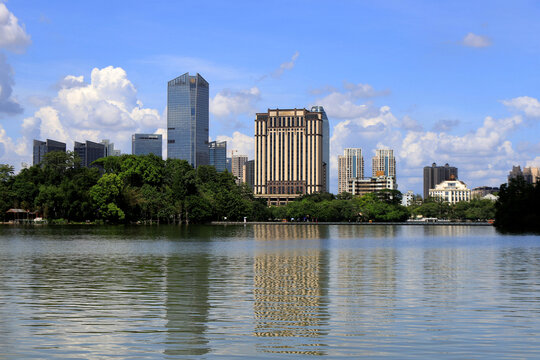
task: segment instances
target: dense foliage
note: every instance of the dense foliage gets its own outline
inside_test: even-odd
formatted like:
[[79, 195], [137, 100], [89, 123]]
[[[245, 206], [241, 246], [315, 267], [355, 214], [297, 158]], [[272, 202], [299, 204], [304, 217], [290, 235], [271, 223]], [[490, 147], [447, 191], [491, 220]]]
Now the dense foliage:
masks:
[[244, 216], [251, 220], [266, 220], [270, 214], [264, 203], [255, 199], [249, 187], [237, 185], [230, 173], [218, 173], [212, 166], [201, 166], [195, 170], [187, 161], [171, 159], [165, 161], [153, 155], [141, 156], [125, 155], [118, 157], [108, 157], [97, 160], [94, 168], [81, 167], [79, 159], [73, 152], [51, 152], [46, 155], [42, 166], [33, 166], [22, 171], [14, 177], [13, 167], [6, 165], [0, 165], [0, 216], [5, 218], [8, 208], [20, 208], [38, 211], [43, 217], [50, 220], [61, 219], [76, 222], [101, 220], [111, 222], [159, 221], [168, 223], [193, 222], [199, 223], [214, 220], [221, 220], [225, 217], [230, 220], [243, 220]]
[[277, 219], [284, 219], [296, 221], [320, 221], [324, 222], [328, 221], [332, 222], [351, 221], [370, 221], [382, 222], [405, 221], [409, 216], [409, 212], [404, 206], [400, 205], [401, 199], [401, 193], [398, 191], [385, 190], [378, 193], [371, 193], [358, 198], [346, 193], [335, 196], [329, 193], [308, 195], [290, 203], [285, 206], [272, 208], [273, 217]]
[[414, 217], [421, 216], [425, 218], [433, 218], [453, 220], [459, 220], [482, 221], [494, 219], [495, 215], [495, 204], [493, 201], [484, 199], [474, 199], [469, 202], [459, 202], [455, 204], [451, 204], [438, 199], [430, 198], [420, 205], [411, 206], [409, 209], [411, 213]]
[[[125, 155], [118, 157], [108, 157], [97, 160], [92, 168], [81, 167], [77, 155], [71, 152], [52, 152], [46, 155], [42, 165], [24, 169], [15, 176], [13, 166], [0, 164], [0, 218], [6, 219], [6, 211], [12, 207], [35, 211], [48, 220], [63, 220], [72, 222], [101, 221], [114, 223], [131, 222], [200, 223], [218, 220], [242, 221], [245, 216], [250, 221], [274, 219], [279, 220], [334, 222], [354, 222], [359, 221], [392, 222], [405, 221], [409, 218], [423, 217], [456, 220], [482, 220], [493, 219], [495, 215], [494, 203], [488, 200], [474, 200], [453, 205], [433, 199], [407, 208], [401, 205], [402, 195], [398, 190], [386, 190], [358, 197], [345, 193], [335, 196], [328, 193], [306, 195], [284, 206], [267, 208], [264, 201], [255, 199], [251, 190], [247, 185], [237, 185], [230, 173], [218, 173], [212, 166], [202, 166], [195, 169], [186, 161], [173, 159], [164, 160], [153, 155], [141, 156]], [[513, 196], [516, 191], [512, 186], [502, 188], [503, 200]], [[505, 217], [500, 214], [498, 222], [503, 224]], [[513, 203], [502, 206], [523, 206]]]
[[500, 185], [499, 198], [496, 204], [495, 225], [498, 230], [505, 232], [517, 232], [522, 233], [527, 232], [540, 233], [540, 182], [535, 185], [529, 184], [521, 177], [517, 177], [519, 178], [510, 180], [509, 184]]

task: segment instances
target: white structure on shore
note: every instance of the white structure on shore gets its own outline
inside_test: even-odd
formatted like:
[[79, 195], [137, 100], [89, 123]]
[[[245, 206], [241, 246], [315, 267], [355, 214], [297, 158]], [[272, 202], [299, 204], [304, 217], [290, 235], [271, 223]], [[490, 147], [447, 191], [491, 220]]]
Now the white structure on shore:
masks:
[[454, 204], [461, 201], [470, 201], [471, 197], [471, 190], [467, 188], [466, 184], [459, 180], [448, 180], [436, 185], [435, 189], [429, 189], [429, 196], [434, 198], [438, 198], [451, 204]]

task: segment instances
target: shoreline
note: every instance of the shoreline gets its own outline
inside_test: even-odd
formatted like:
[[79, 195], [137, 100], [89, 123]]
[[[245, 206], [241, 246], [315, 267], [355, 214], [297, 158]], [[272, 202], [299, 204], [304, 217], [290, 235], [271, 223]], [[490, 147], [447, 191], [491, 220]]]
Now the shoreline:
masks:
[[220, 221], [212, 221], [209, 225], [225, 226], [228, 225], [352, 225], [360, 226], [365, 225], [371, 226], [378, 225], [398, 225], [417, 226], [419, 225], [430, 226], [493, 226], [493, 223], [483, 222], [370, 222], [300, 222], [246, 222]]
[[[246, 222], [238, 221], [213, 221], [209, 223], [191, 224], [192, 225], [209, 225], [213, 226], [242, 225], [320, 225], [335, 225], [360, 226], [395, 225], [418, 226], [493, 226], [493, 223], [485, 222], [424, 222], [420, 221], [398, 222], [293, 222], [265, 221], [251, 221]], [[13, 222], [12, 222], [0, 222], [0, 225], [29, 226], [99, 226], [122, 225], [141, 226], [172, 225], [176, 226], [183, 225], [190, 225], [185, 223], [179, 224], [172, 224], [153, 222], [154, 223], [128, 224], [87, 223], [62, 223], [58, 224], [50, 223]]]

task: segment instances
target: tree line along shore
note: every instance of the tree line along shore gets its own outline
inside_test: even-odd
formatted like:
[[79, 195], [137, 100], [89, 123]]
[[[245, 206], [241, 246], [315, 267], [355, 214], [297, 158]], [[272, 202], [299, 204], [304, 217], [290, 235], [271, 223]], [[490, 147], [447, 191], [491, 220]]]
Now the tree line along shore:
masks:
[[92, 168], [81, 167], [77, 154], [69, 152], [48, 152], [42, 164], [23, 169], [15, 176], [12, 165], [0, 164], [0, 219], [7, 222], [10, 218], [9, 209], [23, 209], [34, 212], [51, 223], [145, 223], [149, 222], [170, 223], [205, 223], [224, 220], [235, 221], [279, 221], [283, 219], [290, 221], [347, 222], [400, 222], [417, 217], [445, 219], [453, 221], [484, 221], [495, 218], [495, 226], [504, 231], [540, 231], [540, 187], [528, 184], [521, 179], [501, 185], [498, 202], [477, 199], [452, 205], [435, 199], [428, 199], [408, 207], [401, 206], [401, 193], [396, 190], [387, 190], [358, 197], [346, 193], [335, 195], [328, 193], [306, 195], [282, 207], [267, 207], [264, 200], [255, 198], [251, 189], [247, 184], [236, 184], [234, 176], [227, 172], [217, 172], [213, 166], [201, 166], [195, 169], [185, 160], [171, 159], [163, 160], [155, 155], [106, 157], [95, 161]]

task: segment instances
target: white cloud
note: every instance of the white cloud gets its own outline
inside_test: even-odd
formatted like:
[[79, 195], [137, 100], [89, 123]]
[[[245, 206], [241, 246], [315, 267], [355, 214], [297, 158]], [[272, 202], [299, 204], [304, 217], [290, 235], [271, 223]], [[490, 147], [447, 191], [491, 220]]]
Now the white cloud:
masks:
[[492, 44], [490, 39], [487, 37], [482, 35], [478, 35], [473, 33], [469, 33], [463, 38], [462, 43], [463, 45], [469, 47], [479, 48], [488, 47]]
[[401, 127], [404, 129], [412, 131], [422, 131], [423, 129], [422, 125], [412, 118], [407, 115], [405, 115], [402, 119], [401, 123]]
[[374, 109], [368, 105], [370, 104], [360, 104], [357, 102], [361, 99], [385, 95], [389, 93], [389, 90], [381, 91], [375, 91], [371, 85], [359, 83], [355, 84], [344, 81], [343, 84], [344, 91], [339, 91], [338, 89], [328, 86], [322, 89], [316, 90], [312, 90], [312, 93], [319, 94], [328, 90], [330, 93], [324, 97], [316, 101], [315, 103], [324, 107], [329, 117], [344, 119], [348, 119], [360, 117], [365, 117], [376, 116], [376, 111], [369, 112]]
[[18, 20], [7, 8], [4, 3], [0, 3], [0, 47], [15, 52], [22, 53], [31, 42], [30, 37], [26, 32], [23, 26], [19, 25]]
[[58, 89], [70, 89], [70, 88], [86, 86], [87, 84], [84, 80], [84, 76], [78, 76], [68, 75], [58, 82], [55, 87]]
[[[491, 185], [498, 185], [504, 181], [511, 165], [529, 157], [530, 151], [516, 151], [510, 140], [511, 134], [524, 123], [522, 116], [518, 115], [498, 119], [487, 116], [476, 130], [460, 135], [450, 134], [446, 132], [460, 124], [459, 120], [446, 121], [437, 123], [435, 127], [438, 131], [426, 131], [413, 119], [407, 116], [399, 120], [388, 106], [375, 107], [371, 104], [363, 104], [357, 101], [352, 91], [346, 89], [342, 92], [334, 91], [315, 103], [324, 106], [329, 116], [333, 129], [331, 140], [331, 183], [334, 188], [337, 181], [337, 155], [342, 154], [344, 147], [359, 147], [363, 149], [365, 165], [365, 176], [371, 176], [371, 157], [374, 150], [383, 146], [393, 149], [397, 162], [397, 171], [400, 190], [405, 191], [411, 188], [420, 191], [416, 180], [421, 177], [423, 167], [432, 163], [448, 163], [459, 168], [460, 178], [470, 186]], [[514, 99], [505, 104], [523, 111], [531, 116], [535, 115], [537, 102], [530, 98], [522, 98], [518, 100]]]
[[56, 97], [46, 106], [41, 107], [32, 117], [24, 119], [21, 130], [24, 139], [19, 139], [25, 146], [20, 151], [30, 158], [31, 150], [31, 142], [33, 138], [44, 139], [48, 138], [65, 142], [70, 149], [74, 141], [90, 140], [99, 142], [103, 139], [109, 139], [125, 153], [130, 153], [131, 134], [139, 132], [143, 133], [155, 131], [159, 128], [165, 134], [164, 121], [157, 110], [145, 108], [137, 97], [137, 91], [122, 68], [110, 66], [102, 69], [94, 68], [91, 73], [90, 82], [85, 84], [83, 76], [68, 76], [64, 79], [69, 86], [62, 87], [58, 92]]
[[526, 167], [540, 167], [540, 156], [538, 156], [531, 160], [526, 162]]
[[291, 70], [295, 65], [296, 60], [299, 56], [299, 52], [297, 51], [296, 51], [291, 58], [291, 60], [287, 62], [282, 63], [279, 68], [275, 70], [272, 74], [272, 77], [276, 78], [280, 78], [282, 74], [283, 74], [285, 70]]
[[507, 100], [503, 100], [502, 103], [511, 109], [521, 111], [528, 117], [536, 118], [540, 118], [540, 102], [535, 98], [527, 96], [523, 96]]
[[252, 87], [251, 89], [235, 91], [229, 89], [225, 89], [220, 92], [212, 99], [210, 99], [210, 112], [214, 115], [220, 117], [226, 117], [243, 113], [253, 113], [256, 111], [255, 106], [256, 102], [260, 99], [260, 90], [256, 87]]
[[440, 120], [435, 123], [433, 127], [433, 130], [437, 132], [447, 132], [458, 126], [460, 123], [460, 121], [456, 119], [451, 120], [451, 119], [447, 120]]
[[227, 141], [227, 157], [231, 156], [230, 155], [232, 150], [236, 150], [235, 154], [247, 155], [249, 159], [254, 159], [254, 137], [243, 134], [237, 131], [235, 131], [232, 136], [232, 137], [224, 135], [219, 135], [216, 137], [216, 141]]
[[13, 71], [10, 65], [6, 61], [6, 59], [4, 55], [0, 53], [0, 113], [11, 114], [17, 114], [22, 112], [23, 110], [17, 101], [17, 100], [12, 97], [13, 86], [14, 84], [13, 75]]
[[371, 85], [367, 84], [357, 83], [359, 84], [350, 83], [344, 80], [343, 85], [344, 89], [348, 90], [355, 99], [366, 98], [388, 95], [391, 92], [388, 90], [380, 91], [376, 91]]

